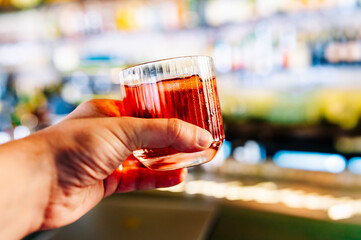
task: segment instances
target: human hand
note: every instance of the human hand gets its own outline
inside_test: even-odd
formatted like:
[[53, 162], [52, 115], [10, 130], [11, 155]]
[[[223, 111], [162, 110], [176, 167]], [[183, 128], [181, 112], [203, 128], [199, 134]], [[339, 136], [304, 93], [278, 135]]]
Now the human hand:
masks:
[[186, 169], [167, 171], [156, 171], [145, 168], [138, 161], [131, 157], [132, 151], [143, 147], [159, 148], [164, 147], [171, 147], [177, 150], [190, 152], [204, 150], [211, 144], [212, 138], [209, 132], [190, 124], [177, 119], [145, 119], [122, 117], [122, 106], [120, 101], [110, 100], [93, 100], [82, 104], [63, 121], [58, 124], [37, 133], [37, 138], [45, 139], [54, 161], [53, 179], [41, 229], [56, 228], [74, 222], [101, 201], [101, 199], [114, 193], [125, 192], [136, 190], [170, 186], [175, 185], [184, 180], [186, 173]]

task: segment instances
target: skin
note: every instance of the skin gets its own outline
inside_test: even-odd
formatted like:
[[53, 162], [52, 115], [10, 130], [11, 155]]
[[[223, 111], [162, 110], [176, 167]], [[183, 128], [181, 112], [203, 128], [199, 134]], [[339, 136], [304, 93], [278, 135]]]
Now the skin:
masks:
[[61, 227], [74, 222], [95, 206], [104, 198], [113, 194], [138, 190], [172, 186], [182, 182], [187, 174], [186, 169], [181, 169], [169, 171], [157, 171], [146, 169], [131, 155], [132, 151], [144, 147], [151, 147], [155, 148], [170, 147], [180, 151], [192, 152], [204, 150], [210, 146], [212, 138], [209, 132], [190, 124], [177, 119], [143, 119], [127, 117], [123, 117], [121, 102], [112, 100], [92, 100], [82, 104], [63, 121], [53, 126], [38, 132], [25, 138], [0, 145], [0, 239], [19, 239], [34, 231]]

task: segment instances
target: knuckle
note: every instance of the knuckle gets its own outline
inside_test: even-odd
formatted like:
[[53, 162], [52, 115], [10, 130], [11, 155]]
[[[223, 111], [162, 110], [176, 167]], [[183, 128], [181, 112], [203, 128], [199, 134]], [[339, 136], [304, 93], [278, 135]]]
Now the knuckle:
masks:
[[118, 140], [122, 143], [125, 148], [131, 152], [143, 146], [143, 138], [141, 132], [142, 131], [138, 131], [138, 127], [142, 119], [136, 119], [125, 117], [124, 117], [116, 119], [119, 123], [120, 128], [118, 128], [119, 131], [113, 135], [118, 136]]
[[178, 119], [174, 118], [170, 118], [172, 119], [168, 119], [168, 127], [167, 131], [168, 135], [168, 141], [172, 142], [181, 137], [182, 131], [182, 121]]
[[92, 99], [93, 100], [89, 100], [81, 103], [78, 107], [80, 109], [87, 109], [92, 108], [96, 106], [96, 100]]

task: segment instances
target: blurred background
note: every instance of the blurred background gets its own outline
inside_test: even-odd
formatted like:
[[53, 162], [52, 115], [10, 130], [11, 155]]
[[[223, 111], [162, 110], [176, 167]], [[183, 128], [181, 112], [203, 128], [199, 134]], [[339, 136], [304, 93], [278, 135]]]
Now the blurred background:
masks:
[[[226, 129], [226, 142], [214, 161], [192, 169], [186, 182], [174, 188], [136, 193], [110, 198], [76, 224], [56, 232], [46, 233], [48, 239], [98, 239], [108, 234], [105, 239], [145, 239], [178, 239], [237, 239], [361, 239], [361, 233], [361, 77], [361, 1], [354, 0], [104, 0], [73, 1], [69, 0], [0, 0], [0, 144], [23, 137], [59, 121], [81, 102], [94, 98], [120, 98], [117, 72], [124, 67], [152, 60], [187, 55], [208, 55], [214, 57], [217, 73], [218, 90]], [[29, 239], [40, 238], [36, 234]]]

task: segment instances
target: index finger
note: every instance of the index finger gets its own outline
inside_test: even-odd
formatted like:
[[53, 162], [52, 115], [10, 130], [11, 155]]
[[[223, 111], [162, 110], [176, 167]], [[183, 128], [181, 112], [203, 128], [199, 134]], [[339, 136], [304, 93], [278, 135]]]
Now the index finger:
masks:
[[124, 105], [122, 101], [109, 99], [94, 99], [82, 103], [72, 112], [64, 119], [71, 119], [90, 118], [99, 117], [116, 117], [125, 116], [125, 114]]

